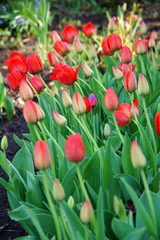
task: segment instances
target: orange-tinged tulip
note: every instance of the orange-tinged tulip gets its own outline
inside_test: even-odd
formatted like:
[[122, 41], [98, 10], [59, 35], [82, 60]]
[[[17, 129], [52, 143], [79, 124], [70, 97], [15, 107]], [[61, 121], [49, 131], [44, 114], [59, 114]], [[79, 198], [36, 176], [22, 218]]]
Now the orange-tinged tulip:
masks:
[[86, 200], [83, 205], [80, 212], [80, 218], [82, 222], [86, 224], [87, 223], [89, 223], [92, 219], [92, 209], [91, 204], [89, 200]]
[[105, 94], [104, 99], [104, 103], [107, 110], [114, 110], [118, 108], [119, 101], [117, 96], [113, 89], [112, 88], [108, 88]]
[[51, 166], [52, 160], [51, 154], [49, 148], [47, 144], [44, 140], [39, 140], [35, 143], [34, 150], [34, 164], [36, 168], [41, 169], [45, 169]]
[[56, 201], [61, 201], [65, 198], [65, 194], [63, 186], [61, 184], [58, 179], [54, 179], [53, 184], [53, 196]]
[[33, 99], [33, 93], [31, 88], [28, 84], [27, 82], [22, 80], [20, 83], [20, 89], [19, 87], [20, 92], [20, 96], [23, 101], [26, 101], [30, 99]]

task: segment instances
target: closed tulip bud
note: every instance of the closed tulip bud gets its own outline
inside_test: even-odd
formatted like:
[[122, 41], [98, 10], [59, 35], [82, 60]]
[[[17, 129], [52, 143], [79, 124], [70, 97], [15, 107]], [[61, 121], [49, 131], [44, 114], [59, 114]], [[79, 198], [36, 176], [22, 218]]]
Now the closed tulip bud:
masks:
[[77, 53], [79, 53], [83, 52], [83, 46], [79, 40], [78, 39], [74, 39], [74, 46]]
[[39, 140], [35, 143], [34, 148], [33, 154], [34, 156], [34, 164], [36, 168], [41, 169], [45, 169], [51, 166], [52, 160], [51, 154], [49, 148], [47, 144], [44, 140]]
[[30, 99], [33, 99], [33, 93], [31, 88], [26, 81], [21, 81], [20, 84], [20, 89], [19, 87], [20, 92], [20, 96], [23, 101], [26, 101]]
[[52, 112], [55, 122], [60, 126], [65, 126], [67, 123], [67, 119], [61, 115], [59, 114], [55, 111]]
[[133, 71], [129, 71], [125, 74], [124, 85], [124, 89], [127, 91], [132, 92], [136, 90], [137, 86], [136, 76], [135, 75]]
[[67, 108], [71, 106], [72, 104], [72, 100], [70, 96], [66, 90], [64, 88], [62, 91], [62, 102], [65, 108], [66, 107]]
[[124, 46], [121, 48], [121, 56], [122, 62], [127, 64], [131, 62], [132, 60], [132, 53], [130, 49], [128, 48], [130, 47]]
[[89, 54], [90, 58], [96, 58], [97, 56], [97, 55], [94, 44], [92, 43], [89, 47]]
[[68, 25], [67, 25], [63, 28], [62, 35], [64, 37], [65, 41], [70, 42], [72, 42], [73, 38], [77, 35], [78, 35], [78, 29], [70, 24]]
[[143, 36], [147, 31], [147, 27], [143, 20], [140, 22], [140, 32]]
[[9, 86], [13, 91], [18, 90], [20, 83], [20, 82], [22, 78], [22, 76], [20, 72], [16, 71], [14, 71], [10, 72], [7, 76], [7, 78]]
[[159, 39], [158, 38], [158, 35], [156, 31], [154, 29], [151, 33], [151, 37], [155, 40]]
[[119, 101], [117, 96], [113, 89], [112, 88], [108, 88], [105, 94], [104, 99], [104, 103], [107, 110], [114, 110], [118, 108]]
[[77, 134], [70, 135], [66, 141], [65, 148], [65, 153], [67, 157], [68, 160], [72, 162], [79, 162], [83, 160], [85, 156], [85, 149], [80, 133], [75, 133]]
[[149, 92], [149, 86], [147, 80], [142, 73], [139, 74], [138, 83], [138, 94], [141, 96], [146, 96]]
[[131, 154], [131, 158], [132, 164], [134, 168], [142, 168], [146, 165], [146, 161], [145, 157], [136, 141], [133, 141], [131, 144], [131, 151], [130, 149]]
[[70, 52], [70, 48], [68, 44], [67, 43], [67, 42], [60, 40], [62, 41], [57, 41], [54, 46], [54, 48], [58, 54], [59, 53], [62, 57], [63, 56]]
[[53, 195], [55, 200], [58, 201], [62, 201], [65, 197], [65, 193], [63, 187], [59, 181], [57, 180], [59, 179], [54, 179], [53, 184]]
[[84, 101], [81, 95], [77, 92], [76, 92], [73, 94], [72, 103], [73, 112], [77, 114], [82, 114], [86, 112], [86, 106]]
[[108, 30], [110, 31], [114, 31], [117, 27], [116, 21], [116, 17], [112, 17], [109, 21], [108, 26]]
[[134, 45], [134, 50], [136, 54], [141, 54], [139, 55], [147, 53], [148, 49], [148, 41], [146, 40], [136, 40], [135, 44]]
[[38, 122], [38, 121], [43, 119], [45, 116], [43, 111], [39, 105], [31, 100], [27, 100], [24, 105], [23, 110], [23, 115], [27, 123], [34, 123]]
[[53, 30], [52, 33], [52, 39], [54, 44], [59, 41], [61, 41], [61, 38], [57, 32], [58, 31]]
[[37, 93], [40, 93], [43, 88], [44, 88], [44, 84], [43, 83], [38, 75], [34, 75], [34, 76], [29, 79], [31, 80], [29, 80], [32, 86], [33, 86]]
[[120, 71], [117, 67], [113, 66], [112, 67], [113, 73], [116, 80], [121, 80], [124, 76], [121, 70]]
[[82, 222], [86, 224], [87, 223], [89, 223], [92, 219], [92, 209], [91, 204], [89, 200], [86, 200], [83, 205], [80, 212], [80, 218]]
[[91, 35], [95, 34], [95, 27], [93, 23], [92, 22], [88, 22], [88, 23], [82, 26], [82, 30], [88, 39]]
[[150, 37], [149, 41], [148, 42], [148, 46], [151, 48], [155, 47], [155, 41], [153, 37]]
[[8, 140], [6, 135], [4, 135], [1, 141], [1, 149], [4, 151], [6, 151], [8, 147]]
[[[156, 113], [155, 118], [155, 125], [156, 131], [158, 136], [160, 137], [160, 111]], [[160, 105], [158, 105], [158, 109], [156, 110], [159, 110], [160, 109]]]
[[75, 204], [74, 200], [72, 196], [70, 196], [67, 203], [70, 208], [73, 208]]
[[106, 123], [104, 129], [104, 135], [105, 137], [109, 137], [111, 133], [110, 127], [109, 127], [108, 123]]
[[28, 70], [30, 74], [35, 74], [40, 72], [43, 71], [44, 68], [39, 55], [37, 54], [32, 54], [28, 56], [26, 60], [27, 66], [28, 66]]
[[93, 72], [91, 68], [86, 64], [82, 64], [82, 66], [84, 73], [86, 77], [91, 77], [93, 74]]
[[49, 52], [48, 55], [48, 59], [51, 66], [55, 66], [58, 62], [59, 64], [59, 60], [57, 56], [54, 52]]
[[39, 121], [43, 120], [45, 118], [45, 114], [41, 107], [37, 104], [37, 109], [39, 116]]
[[119, 198], [118, 200], [117, 196], [114, 196], [114, 210], [117, 215], [119, 215], [121, 210]]

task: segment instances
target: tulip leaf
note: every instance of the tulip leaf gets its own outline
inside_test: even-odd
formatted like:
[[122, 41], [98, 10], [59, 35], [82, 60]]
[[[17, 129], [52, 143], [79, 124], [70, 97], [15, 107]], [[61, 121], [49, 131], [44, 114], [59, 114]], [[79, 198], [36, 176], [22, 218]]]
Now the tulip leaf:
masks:
[[3, 101], [4, 100], [5, 109], [8, 116], [8, 119], [11, 120], [13, 116], [14, 111], [14, 107], [12, 99], [7, 97], [4, 97]]
[[3, 169], [6, 173], [7, 172], [6, 163], [5, 162], [5, 158], [6, 158], [3, 152], [0, 150], [0, 165]]
[[65, 189], [65, 198], [68, 199], [70, 197], [73, 185], [73, 182], [76, 175], [76, 169], [74, 163], [73, 165], [70, 169], [65, 175], [62, 181], [63, 188]]
[[105, 240], [105, 232], [104, 217], [104, 209], [103, 196], [103, 192], [102, 187], [100, 187], [99, 194], [98, 193], [97, 209], [97, 222], [96, 237], [98, 239]]
[[0, 184], [8, 191], [10, 191], [16, 193], [16, 191], [12, 186], [11, 184], [10, 184], [2, 178], [0, 176]]
[[160, 168], [159, 168], [155, 176], [152, 180], [151, 186], [150, 187], [151, 191], [156, 193], [159, 192], [159, 188], [160, 176]]
[[145, 227], [143, 228], [142, 228], [138, 230], [134, 231], [129, 234], [124, 238], [122, 239], [125, 240], [136, 240], [134, 239], [138, 240], [147, 239], [147, 232]]
[[112, 227], [113, 231], [118, 238], [119, 239], [123, 239], [129, 234], [135, 231], [135, 228], [134, 228], [128, 224], [124, 222], [121, 221], [121, 220], [114, 218], [112, 222]]

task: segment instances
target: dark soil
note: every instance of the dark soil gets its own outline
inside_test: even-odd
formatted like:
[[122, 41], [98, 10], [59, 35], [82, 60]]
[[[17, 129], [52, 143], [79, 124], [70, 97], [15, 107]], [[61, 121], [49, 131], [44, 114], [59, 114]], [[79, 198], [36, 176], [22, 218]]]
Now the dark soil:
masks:
[[[30, 54], [35, 52], [34, 45], [35, 47], [35, 39], [32, 37], [24, 40], [24, 47], [19, 47], [16, 49], [8, 49], [6, 50], [0, 49], [0, 72], [2, 72], [4, 83], [7, 90], [7, 96], [12, 98], [14, 102], [15, 110], [13, 119], [9, 122], [5, 114], [3, 116], [3, 120], [4, 121], [0, 120], [0, 141], [3, 135], [7, 135], [9, 146], [7, 152], [7, 158], [11, 161], [13, 160], [14, 156], [19, 149], [19, 147], [14, 141], [13, 137], [13, 133], [17, 135], [18, 137], [22, 139], [22, 134], [28, 132], [27, 125], [23, 117], [22, 110], [22, 105], [19, 97], [19, 93], [10, 90], [8, 86], [7, 79], [8, 70], [4, 62], [8, 58], [10, 51], [16, 50], [23, 53], [27, 56]], [[18, 237], [26, 235], [24, 231], [18, 223], [10, 219], [7, 212], [10, 211], [10, 207], [8, 203], [6, 191], [0, 184], [0, 240], [14, 239]], [[157, 31], [159, 37], [160, 39], [160, 17], [157, 13], [153, 13], [153, 9], [156, 9], [157, 12], [160, 12], [160, 4], [155, 4], [157, 5], [151, 4], [153, 5], [145, 5], [143, 16], [144, 20], [147, 25], [149, 34], [153, 30]], [[77, 15], [77, 19], [82, 19], [82, 24], [91, 21], [96, 24], [101, 25], [106, 25], [107, 21], [105, 15], [102, 16], [98, 15], [90, 17], [85, 14], [80, 14], [82, 15]], [[0, 167], [0, 176], [7, 181], [8, 180], [7, 176]], [[55, 20], [56, 24], [53, 24], [55, 30], [58, 29], [59, 21], [58, 22], [59, 17], [56, 15]], [[48, 79], [48, 73], [47, 71], [43, 73], [44, 79]], [[58, 27], [56, 29], [55, 25]]]

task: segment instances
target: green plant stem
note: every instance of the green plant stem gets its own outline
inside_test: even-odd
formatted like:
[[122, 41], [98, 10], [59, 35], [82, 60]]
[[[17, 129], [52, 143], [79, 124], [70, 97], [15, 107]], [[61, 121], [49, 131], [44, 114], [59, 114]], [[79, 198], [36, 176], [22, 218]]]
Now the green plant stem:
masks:
[[26, 79], [27, 82], [31, 88], [34, 92], [37, 98], [39, 103], [40, 103], [40, 99], [38, 94], [34, 87], [32, 85], [29, 81], [30, 80]]
[[83, 49], [87, 56], [90, 64], [91, 64], [91, 59], [88, 52], [84, 47]]
[[128, 94], [130, 95], [131, 104], [133, 112], [134, 118], [137, 123], [139, 122], [136, 114], [134, 105], [133, 100], [133, 93]]
[[85, 226], [85, 240], [88, 240], [88, 227], [86, 223]]
[[150, 121], [147, 111], [145, 100], [144, 96], [142, 99], [143, 106], [144, 108], [144, 112], [146, 117], [147, 123], [151, 133], [153, 144], [153, 146], [154, 150], [156, 156], [157, 154], [157, 150], [155, 138], [152, 127]]
[[69, 232], [67, 224], [64, 216], [61, 202], [59, 202], [59, 206], [62, 220], [63, 224], [69, 239], [71, 239], [70, 232]]
[[78, 77], [78, 79], [82, 82], [91, 90], [92, 90], [92, 89], [88, 83], [84, 80], [82, 78]]
[[72, 61], [75, 66], [76, 64], [76, 63], [74, 59], [69, 55], [71, 54], [67, 54], [68, 58]]
[[155, 89], [156, 79], [156, 70], [157, 68], [154, 54], [153, 49], [151, 49], [152, 58], [153, 66], [154, 73], [153, 82], [153, 91]]
[[83, 90], [82, 89], [78, 83], [76, 81], [75, 83], [76, 85], [79, 89], [82, 96], [84, 96]]
[[112, 117], [117, 131], [119, 136], [122, 143], [123, 144], [124, 144], [124, 140], [117, 124], [117, 123], [113, 110], [112, 112]]
[[39, 141], [40, 139], [41, 141], [41, 137], [37, 129], [35, 124], [32, 124], [33, 127], [36, 135]]
[[140, 54], [139, 56], [140, 63], [141, 65], [141, 69], [143, 74], [146, 75], [145, 64], [144, 66], [143, 58]]
[[61, 148], [57, 142], [50, 133], [43, 122], [42, 121], [42, 125], [45, 131], [51, 139], [55, 145], [56, 145], [60, 152], [61, 152], [62, 156], [64, 156], [64, 153]]
[[97, 45], [101, 47], [101, 45], [99, 41], [95, 38], [95, 35], [92, 35], [93, 40], [97, 43]]
[[103, 83], [100, 83], [93, 75], [93, 79], [101, 86], [105, 93], [107, 90], [102, 84]]
[[6, 173], [8, 174], [9, 178], [10, 181], [11, 179], [11, 182], [14, 188], [16, 189], [11, 175], [8, 167], [8, 164], [6, 156], [6, 152], [4, 151], [3, 150], [4, 156], [4, 158], [6, 166]]
[[[61, 111], [62, 115], [64, 115], [64, 112], [61, 106], [61, 105], [57, 99], [53, 96], [53, 93], [52, 95], [54, 99], [58, 105]], [[49, 95], [50, 97], [50, 93], [46, 93]]]
[[48, 202], [53, 218], [56, 228], [57, 234], [57, 238], [58, 240], [62, 240], [61, 232], [59, 223], [57, 214], [54, 208], [54, 207], [50, 194], [48, 187], [46, 175], [46, 170], [44, 169], [42, 170], [43, 180], [45, 190], [46, 194], [46, 195]]
[[72, 129], [67, 126], [67, 125], [65, 126], [69, 131], [70, 132], [72, 133], [70, 134], [76, 134], [71, 130]]
[[148, 201], [150, 208], [151, 212], [152, 220], [154, 224], [156, 232], [156, 236], [157, 234], [157, 226], [155, 213], [153, 204], [149, 189], [146, 178], [145, 174], [143, 169], [140, 170], [141, 175], [145, 190], [147, 195]]
[[[39, 120], [38, 125], [39, 126], [44, 138], [45, 141], [48, 145], [48, 141], [45, 133], [41, 122]], [[52, 160], [51, 167], [53, 178], [54, 180], [56, 178], [55, 167], [53, 162], [53, 158]]]
[[102, 81], [97, 67], [96, 61], [94, 59], [94, 68], [96, 72], [98, 80], [98, 81], [102, 83]]

